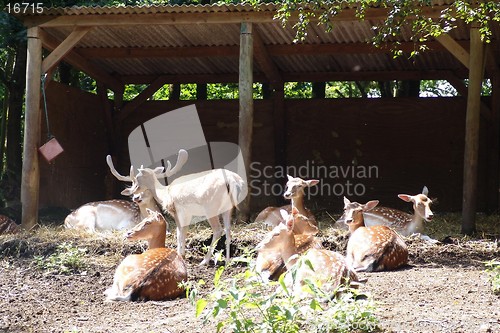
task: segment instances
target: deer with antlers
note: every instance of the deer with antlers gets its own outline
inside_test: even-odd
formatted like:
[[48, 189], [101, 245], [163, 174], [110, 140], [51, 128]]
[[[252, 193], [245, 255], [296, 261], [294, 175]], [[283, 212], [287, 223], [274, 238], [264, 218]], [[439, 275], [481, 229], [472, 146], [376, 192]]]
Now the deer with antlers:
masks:
[[347, 246], [347, 252], [346, 257], [348, 264], [353, 266], [356, 271], [373, 271], [390, 270], [398, 268], [408, 263], [408, 250], [406, 245], [401, 236], [390, 228], [384, 225], [378, 225], [367, 227], [365, 226], [363, 212], [371, 210], [378, 205], [378, 200], [373, 200], [357, 208], [350, 210], [345, 218], [345, 223], [349, 226], [350, 237]]
[[290, 214], [292, 210], [292, 207], [296, 207], [300, 215], [305, 216], [311, 224], [317, 226], [317, 223], [313, 213], [305, 207], [304, 202], [305, 189], [319, 183], [319, 180], [304, 180], [298, 177], [294, 177], [287, 175], [288, 180], [285, 187], [284, 198], [291, 201], [291, 204], [286, 205], [279, 207], [270, 206], [261, 211], [256, 217], [255, 222], [259, 222], [269, 226], [274, 227], [281, 223], [285, 222], [279, 210], [285, 210]]
[[[393, 229], [403, 236], [409, 236], [415, 233], [423, 233], [424, 229], [424, 221], [431, 221], [434, 215], [430, 207], [432, 200], [428, 198], [428, 188], [424, 186], [422, 193], [414, 195], [400, 194], [397, 196], [404, 201], [413, 203], [414, 214], [412, 215], [395, 209], [384, 207], [372, 207], [355, 202], [352, 202], [348, 199], [344, 197], [344, 213], [337, 222], [344, 223], [347, 216], [352, 216], [352, 210], [360, 208], [363, 212], [364, 222], [366, 226], [381, 225], [385, 225]], [[422, 236], [423, 239], [432, 240], [427, 236]]]
[[105, 293], [107, 300], [122, 301], [151, 300], [158, 301], [176, 298], [184, 293], [184, 288], [178, 284], [187, 281], [187, 270], [183, 258], [174, 250], [165, 247], [165, 242], [167, 223], [160, 212], [147, 209], [148, 216], [126, 234], [127, 240], [147, 240], [148, 248], [143, 254], [133, 254], [126, 257], [117, 268], [114, 275], [113, 284]]
[[[212, 240], [209, 250], [200, 265], [207, 264], [212, 258], [216, 243], [223, 233], [224, 228], [226, 238], [226, 261], [230, 260], [231, 224], [231, 216], [233, 207], [237, 205], [238, 193], [243, 189], [244, 183], [243, 179], [234, 172], [223, 169], [215, 169], [187, 175], [179, 177], [167, 186], [161, 184], [159, 180], [170, 176], [179, 171], [186, 162], [188, 157], [187, 151], [180, 149], [176, 164], [173, 168], [168, 160], [166, 171], [161, 167], [153, 169], [147, 168], [139, 168], [136, 177], [128, 177], [120, 175], [114, 167], [110, 155], [107, 159], [111, 171], [119, 180], [131, 182], [130, 193], [138, 194], [147, 190], [151, 191], [156, 201], [164, 211], [168, 212], [175, 219], [177, 232], [177, 252], [184, 257], [187, 232], [193, 216], [206, 216], [213, 232]], [[222, 216], [224, 227], [221, 227], [219, 214]]]

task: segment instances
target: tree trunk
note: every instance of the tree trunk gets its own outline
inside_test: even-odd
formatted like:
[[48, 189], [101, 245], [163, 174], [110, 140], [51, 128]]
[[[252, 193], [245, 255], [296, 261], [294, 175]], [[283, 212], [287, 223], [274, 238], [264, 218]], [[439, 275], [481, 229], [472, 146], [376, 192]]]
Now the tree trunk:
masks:
[[20, 43], [16, 49], [16, 56], [14, 68], [9, 89], [9, 99], [7, 133], [7, 145], [6, 150], [7, 172], [14, 176], [12, 180], [14, 181], [17, 188], [20, 188], [21, 171], [22, 161], [22, 124], [23, 102], [26, 80], [26, 58], [27, 52], [26, 43]]

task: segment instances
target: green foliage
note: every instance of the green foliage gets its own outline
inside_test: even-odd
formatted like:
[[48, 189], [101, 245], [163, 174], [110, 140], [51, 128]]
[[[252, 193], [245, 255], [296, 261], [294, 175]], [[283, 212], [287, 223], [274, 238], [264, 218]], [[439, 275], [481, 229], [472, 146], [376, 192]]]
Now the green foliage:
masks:
[[490, 261], [485, 263], [486, 268], [486, 272], [488, 273], [492, 286], [492, 291], [497, 294], [500, 294], [500, 261], [498, 260], [492, 260]]
[[285, 98], [295, 99], [306, 98], [311, 98], [312, 96], [312, 83], [310, 82], [286, 82], [284, 86], [284, 90]]
[[[376, 7], [387, 9], [387, 14], [382, 23], [373, 26], [374, 34], [372, 41], [374, 45], [380, 46], [389, 41], [393, 41], [405, 29], [409, 29], [411, 38], [416, 43], [412, 56], [426, 50], [425, 44], [429, 39], [451, 31], [457, 27], [457, 20], [462, 20], [468, 24], [478, 25], [483, 41], [489, 43], [491, 38], [491, 22], [500, 21], [500, 3], [496, 1], [486, 1], [474, 2], [463, 0], [456, 0], [448, 7], [443, 9], [438, 19], [426, 16], [426, 11], [432, 5], [430, 0], [416, 2], [412, 0], [366, 0], [362, 1], [356, 0], [331, 1], [311, 0], [284, 0], [279, 3], [276, 17], [284, 25], [293, 21], [293, 26], [296, 30], [295, 42], [306, 39], [308, 32], [308, 27], [313, 21], [317, 21], [324, 26], [327, 32], [334, 28], [333, 18], [347, 9], [351, 11], [354, 7], [356, 17], [360, 20], [364, 20], [368, 9]], [[395, 41], [394, 55], [399, 57], [402, 53]]]
[[75, 247], [72, 243], [64, 242], [58, 246], [56, 252], [47, 257], [41, 256], [35, 256], [34, 261], [38, 269], [57, 274], [70, 274], [78, 272], [85, 267], [84, 258], [87, 251], [86, 249]]
[[[199, 297], [198, 288], [206, 283], [191, 284], [187, 289], [187, 296], [195, 307], [196, 316], [202, 318], [205, 324], [212, 320], [216, 321], [217, 333], [225, 330], [237, 333], [248, 332], [284, 332], [288, 333], [303, 332], [371, 332], [377, 330], [377, 319], [374, 314], [374, 306], [372, 301], [367, 299], [359, 300], [360, 293], [356, 290], [345, 287], [337, 289], [339, 296], [332, 298], [324, 292], [318, 283], [307, 280], [307, 288], [303, 289], [307, 292], [308, 297], [298, 297], [285, 281], [285, 275], [280, 276], [279, 281], [264, 282], [261, 276], [252, 269], [247, 269], [239, 273], [224, 277], [225, 267], [220, 267], [216, 272], [214, 279], [214, 289], [207, 297]], [[243, 261], [248, 263], [250, 259], [235, 258], [234, 261]], [[295, 275], [292, 269], [291, 276], [293, 286]]]

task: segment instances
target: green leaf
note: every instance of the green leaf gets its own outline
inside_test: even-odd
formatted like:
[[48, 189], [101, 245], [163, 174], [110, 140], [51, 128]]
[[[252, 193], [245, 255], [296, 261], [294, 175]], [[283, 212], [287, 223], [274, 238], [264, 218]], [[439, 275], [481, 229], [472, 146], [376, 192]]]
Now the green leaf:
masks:
[[199, 317], [205, 308], [208, 302], [204, 299], [199, 299], [196, 303], [196, 317]]
[[215, 273], [214, 278], [214, 285], [216, 288], [219, 284], [222, 273], [223, 275], [224, 270], [224, 266], [220, 266]]

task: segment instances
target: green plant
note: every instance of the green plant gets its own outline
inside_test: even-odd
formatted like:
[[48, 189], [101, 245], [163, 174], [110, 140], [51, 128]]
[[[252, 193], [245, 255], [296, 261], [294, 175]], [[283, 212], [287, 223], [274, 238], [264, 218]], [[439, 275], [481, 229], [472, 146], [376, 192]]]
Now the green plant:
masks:
[[34, 259], [37, 267], [42, 270], [57, 274], [71, 274], [79, 271], [85, 266], [84, 259], [87, 250], [83, 248], [79, 248], [68, 242], [64, 242], [57, 246], [55, 253], [54, 253], [47, 257], [41, 256], [35, 256]]
[[[225, 268], [221, 266], [216, 272], [214, 278], [214, 290], [205, 297], [198, 297], [198, 287], [205, 284], [203, 280], [196, 284], [192, 283], [186, 288], [188, 297], [195, 306], [196, 317], [200, 317], [206, 324], [212, 320], [216, 321], [217, 333], [225, 330], [238, 333], [257, 332], [284, 332], [288, 333], [299, 332], [371, 332], [377, 330], [377, 319], [374, 314], [374, 307], [373, 302], [365, 297], [361, 300], [360, 294], [357, 290], [346, 287], [339, 288], [332, 293], [339, 295], [333, 298], [326, 294], [319, 283], [307, 280], [302, 295], [298, 296], [289, 286], [294, 284], [295, 275], [293, 269], [288, 278], [282, 275], [278, 281], [265, 282], [260, 275], [254, 269], [249, 268], [240, 273], [234, 274], [223, 279]], [[244, 258], [235, 258], [233, 262], [249, 261]], [[286, 283], [285, 280], [290, 278], [292, 283]], [[302, 297], [305, 292], [308, 297]]]
[[486, 269], [487, 267], [486, 271], [489, 275], [492, 286], [492, 291], [497, 294], [500, 294], [500, 261], [498, 260], [492, 260], [485, 263]]

